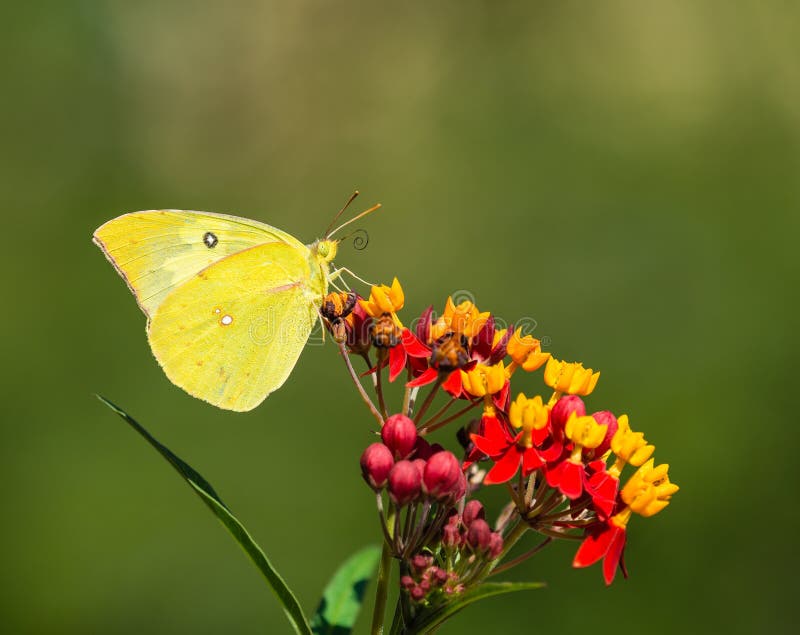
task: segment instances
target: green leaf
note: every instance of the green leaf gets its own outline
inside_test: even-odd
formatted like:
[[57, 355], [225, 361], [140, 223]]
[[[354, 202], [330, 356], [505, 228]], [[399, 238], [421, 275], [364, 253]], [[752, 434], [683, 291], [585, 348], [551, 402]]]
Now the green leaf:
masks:
[[311, 635], [312, 631], [295, 596], [282, 578], [274, 568], [262, 550], [239, 521], [222, 501], [213, 488], [201, 475], [157, 440], [142, 426], [124, 411], [98, 394], [98, 399], [121, 417], [156, 449], [188, 483], [197, 494], [223, 524], [264, 576], [281, 604], [296, 633], [303, 635]]
[[375, 572], [381, 551], [380, 547], [373, 545], [360, 550], [343, 563], [336, 572], [326, 587], [316, 612], [311, 621], [312, 632], [318, 635], [346, 635], [351, 632], [360, 611], [367, 585]]
[[409, 626], [402, 632], [409, 633], [418, 633], [427, 632], [439, 626], [445, 621], [469, 605], [485, 598], [508, 593], [543, 588], [546, 584], [539, 582], [484, 582], [458, 596], [443, 606], [419, 614]]

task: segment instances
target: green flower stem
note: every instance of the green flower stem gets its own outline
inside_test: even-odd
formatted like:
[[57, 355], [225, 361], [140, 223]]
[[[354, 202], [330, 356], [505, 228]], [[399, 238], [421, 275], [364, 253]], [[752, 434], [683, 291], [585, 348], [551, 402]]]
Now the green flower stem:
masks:
[[[378, 574], [374, 608], [371, 629], [371, 635], [383, 635], [383, 623], [387, 599], [389, 579], [391, 571], [392, 559], [391, 544], [384, 539], [381, 555]], [[390, 534], [394, 530], [396, 510], [394, 505], [390, 504], [389, 510], [387, 516], [387, 524]]]
[[499, 557], [494, 561], [498, 564], [508, 553], [516, 543], [524, 534], [529, 529], [526, 523], [521, 521], [517, 523], [507, 536], [504, 539], [504, 544], [503, 549]]

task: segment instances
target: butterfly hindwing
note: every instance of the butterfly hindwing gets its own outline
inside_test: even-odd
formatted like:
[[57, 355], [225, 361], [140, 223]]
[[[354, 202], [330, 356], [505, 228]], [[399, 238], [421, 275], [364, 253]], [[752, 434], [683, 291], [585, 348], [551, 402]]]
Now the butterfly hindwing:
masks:
[[95, 232], [94, 239], [134, 293], [139, 305], [148, 317], [152, 317], [159, 305], [172, 291], [210, 265], [226, 257], [261, 244], [275, 242], [291, 246], [307, 258], [308, 248], [289, 234], [265, 224], [243, 218], [213, 213], [176, 210], [155, 210], [125, 214], [106, 223]]
[[325, 283], [316, 272], [312, 272], [305, 252], [282, 242], [273, 242], [253, 247], [226, 257], [199, 272], [167, 295], [152, 314], [148, 331], [149, 341], [154, 354], [171, 381], [193, 395], [220, 407], [240, 411], [251, 410], [283, 384], [296, 363], [317, 318], [317, 310], [325, 290]]

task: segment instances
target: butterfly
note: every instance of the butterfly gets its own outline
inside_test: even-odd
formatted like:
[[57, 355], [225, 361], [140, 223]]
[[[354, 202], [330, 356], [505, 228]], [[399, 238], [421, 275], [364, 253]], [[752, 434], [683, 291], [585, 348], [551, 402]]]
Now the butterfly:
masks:
[[[357, 215], [308, 246], [288, 233], [257, 221], [231, 215], [179, 210], [156, 210], [127, 213], [105, 223], [94, 232], [93, 240], [126, 283], [147, 318], [146, 333], [152, 352], [169, 379], [186, 392], [221, 408], [236, 411], [251, 411], [287, 380], [319, 316], [319, 308], [332, 280], [347, 269], [331, 269], [339, 241], [330, 237], [340, 229], [379, 208], [379, 204]], [[331, 223], [331, 227], [357, 195], [356, 191]]]

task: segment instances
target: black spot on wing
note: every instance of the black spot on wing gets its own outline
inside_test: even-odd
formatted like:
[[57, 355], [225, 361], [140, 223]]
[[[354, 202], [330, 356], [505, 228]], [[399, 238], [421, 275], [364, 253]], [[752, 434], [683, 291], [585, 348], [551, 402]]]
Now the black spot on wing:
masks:
[[210, 249], [215, 247], [218, 243], [218, 238], [214, 233], [210, 232], [206, 232], [203, 237], [203, 243]]

